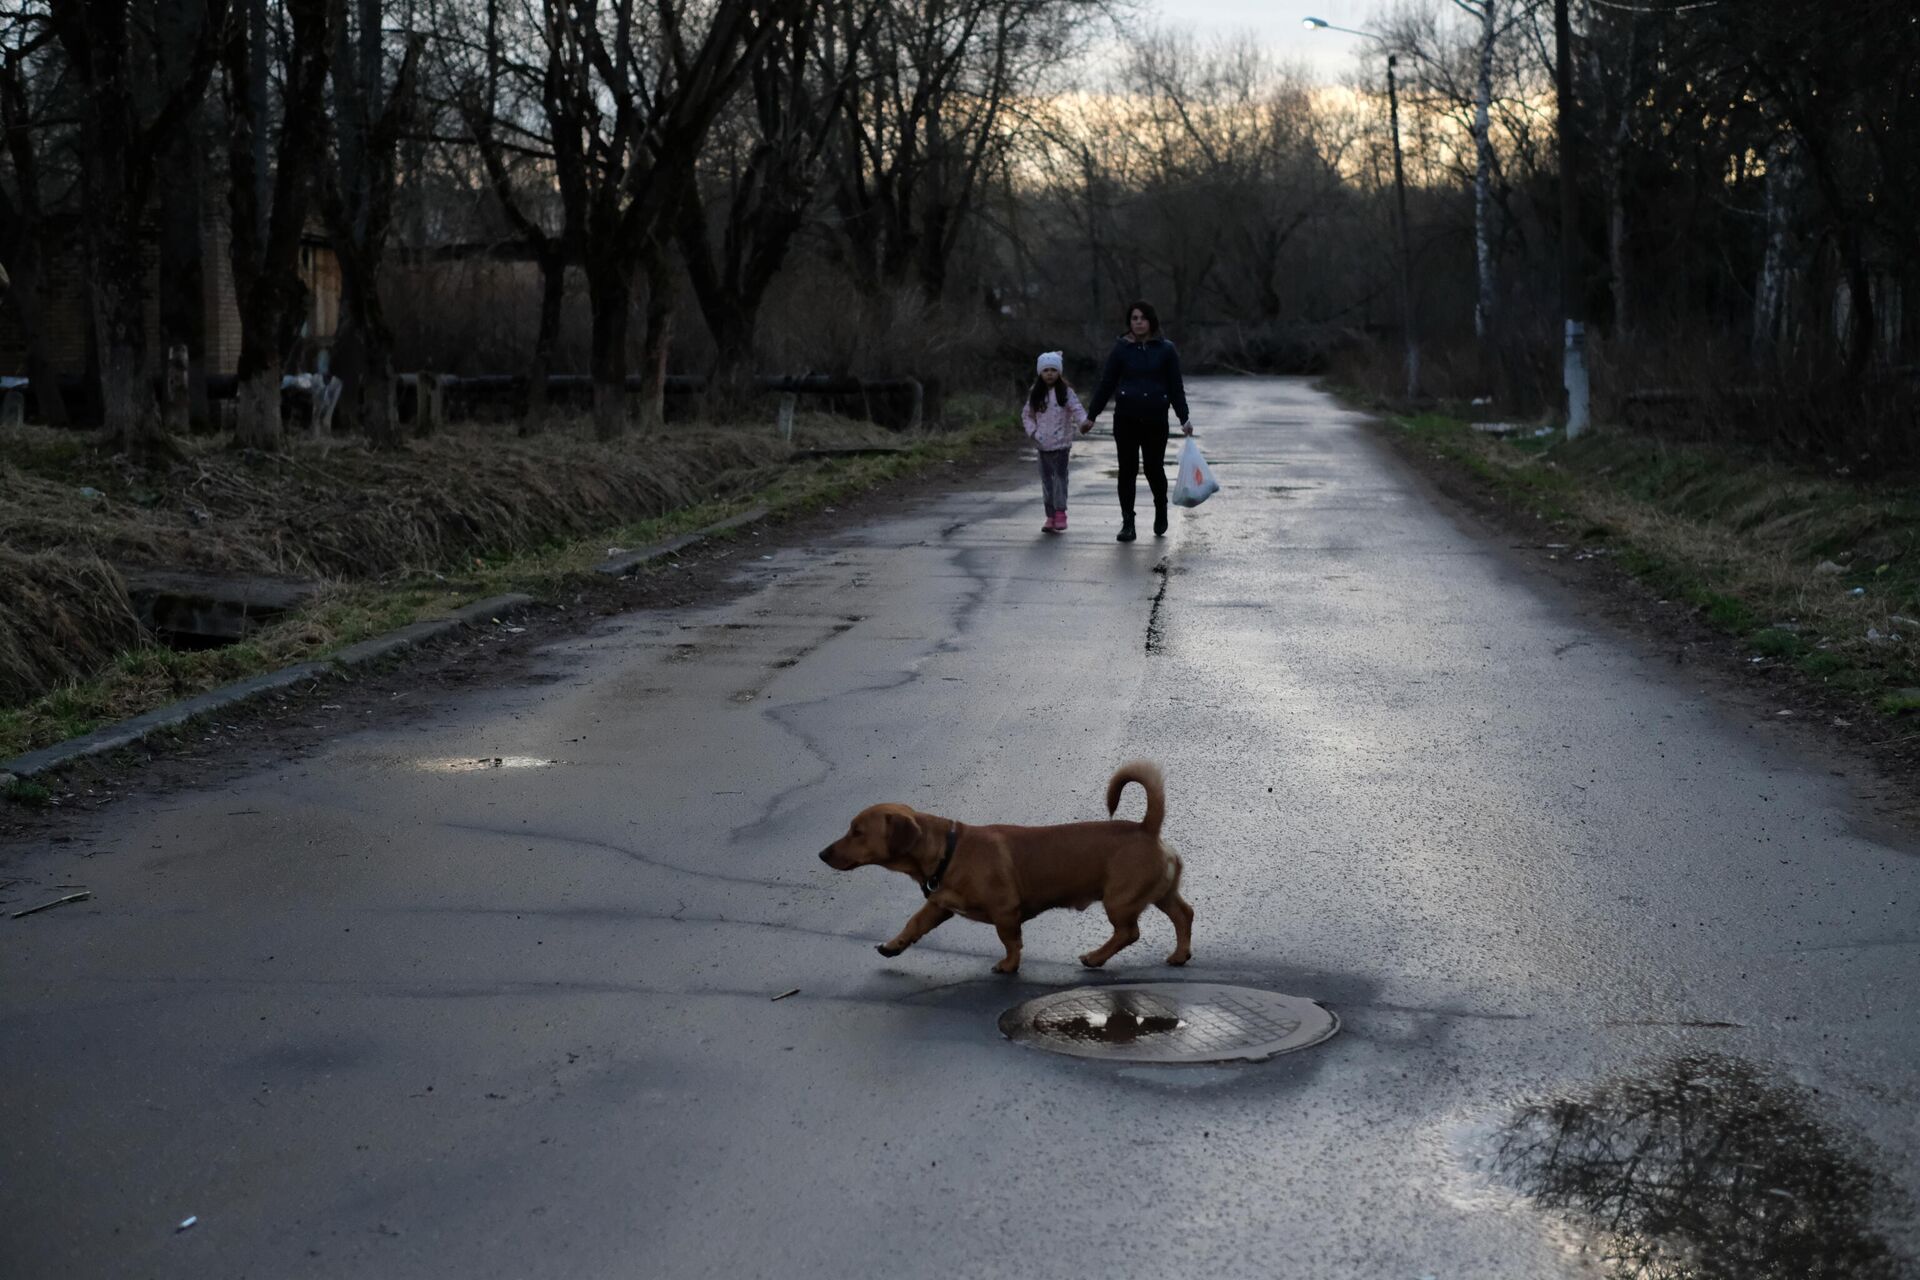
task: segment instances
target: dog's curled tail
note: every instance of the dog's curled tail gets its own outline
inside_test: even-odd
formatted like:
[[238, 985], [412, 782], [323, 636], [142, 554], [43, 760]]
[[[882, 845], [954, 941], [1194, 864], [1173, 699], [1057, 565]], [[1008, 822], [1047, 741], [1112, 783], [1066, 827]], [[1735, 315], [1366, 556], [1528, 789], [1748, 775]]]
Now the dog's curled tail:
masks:
[[1107, 807], [1110, 817], [1116, 812], [1122, 793], [1129, 782], [1138, 783], [1146, 793], [1146, 811], [1141, 825], [1147, 833], [1157, 837], [1161, 830], [1165, 811], [1164, 775], [1158, 766], [1148, 761], [1137, 760], [1121, 765], [1109, 780], [1106, 796]]

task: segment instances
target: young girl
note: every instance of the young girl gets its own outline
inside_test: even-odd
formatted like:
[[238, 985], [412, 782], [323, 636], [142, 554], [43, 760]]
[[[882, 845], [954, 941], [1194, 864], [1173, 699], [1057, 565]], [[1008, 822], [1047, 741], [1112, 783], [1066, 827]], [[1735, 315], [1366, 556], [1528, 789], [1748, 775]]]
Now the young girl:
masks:
[[1022, 425], [1027, 434], [1033, 438], [1038, 449], [1046, 518], [1042, 532], [1064, 532], [1067, 526], [1066, 495], [1068, 462], [1076, 428], [1083, 433], [1092, 428], [1079, 400], [1063, 377], [1063, 352], [1043, 353], [1036, 362], [1036, 377], [1022, 410]]

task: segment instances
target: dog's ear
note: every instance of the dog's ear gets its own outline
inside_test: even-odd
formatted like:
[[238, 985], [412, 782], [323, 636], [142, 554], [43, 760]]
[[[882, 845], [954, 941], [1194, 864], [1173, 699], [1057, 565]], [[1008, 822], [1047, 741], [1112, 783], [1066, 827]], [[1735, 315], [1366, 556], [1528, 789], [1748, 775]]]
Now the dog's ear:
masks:
[[890, 854], [899, 855], [912, 851], [919, 843], [922, 833], [920, 825], [914, 817], [909, 814], [887, 813], [885, 820], [887, 847]]

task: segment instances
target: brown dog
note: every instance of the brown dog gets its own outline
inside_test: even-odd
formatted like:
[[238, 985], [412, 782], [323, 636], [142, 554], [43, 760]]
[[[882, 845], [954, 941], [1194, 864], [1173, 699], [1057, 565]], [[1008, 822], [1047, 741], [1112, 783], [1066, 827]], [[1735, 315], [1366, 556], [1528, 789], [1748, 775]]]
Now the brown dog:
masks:
[[1111, 816], [1127, 783], [1138, 782], [1147, 793], [1147, 810], [1141, 823], [1114, 820], [1034, 827], [1004, 825], [970, 826], [895, 804], [877, 804], [859, 812], [845, 835], [821, 852], [820, 859], [839, 871], [873, 864], [912, 876], [928, 900], [892, 940], [876, 948], [883, 956], [895, 956], [953, 915], [994, 925], [1007, 952], [993, 971], [1012, 974], [1020, 967], [1022, 922], [1060, 906], [1080, 910], [1101, 901], [1114, 930], [1106, 944], [1079, 957], [1084, 966], [1098, 967], [1139, 938], [1138, 916], [1149, 906], [1157, 906], [1174, 924], [1178, 944], [1166, 963], [1181, 966], [1189, 960], [1193, 910], [1178, 893], [1183, 861], [1158, 838], [1164, 815], [1164, 782], [1158, 766], [1135, 761], [1118, 768], [1107, 785], [1107, 807]]

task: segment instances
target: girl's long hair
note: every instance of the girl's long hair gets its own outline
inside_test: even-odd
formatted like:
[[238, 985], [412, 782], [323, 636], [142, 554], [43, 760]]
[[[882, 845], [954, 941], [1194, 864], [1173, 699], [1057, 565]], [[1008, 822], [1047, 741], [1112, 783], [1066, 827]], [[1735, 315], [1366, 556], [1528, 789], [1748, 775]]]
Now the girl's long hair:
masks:
[[[1028, 396], [1028, 404], [1035, 413], [1041, 412], [1045, 407], [1047, 385], [1042, 377], [1036, 376]], [[1062, 407], [1066, 406], [1069, 387], [1064, 373], [1053, 385], [1057, 403]]]

